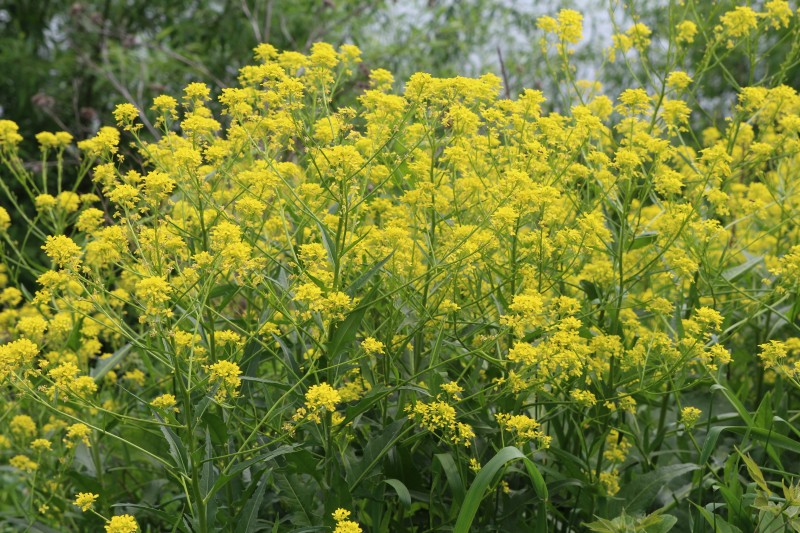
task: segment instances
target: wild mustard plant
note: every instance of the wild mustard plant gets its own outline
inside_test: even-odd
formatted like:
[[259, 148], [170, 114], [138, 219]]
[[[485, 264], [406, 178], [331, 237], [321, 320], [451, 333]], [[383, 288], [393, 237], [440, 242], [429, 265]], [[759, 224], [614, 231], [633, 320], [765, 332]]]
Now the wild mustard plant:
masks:
[[[783, 506], [771, 507], [769, 484], [796, 486], [796, 392], [782, 384], [798, 385], [799, 196], [797, 174], [800, 95], [771, 74], [742, 89], [727, 118], [697, 132], [704, 106], [692, 93], [718, 58], [743, 45], [755, 59], [779, 31], [797, 39], [796, 17], [785, 1], [773, 0], [761, 6], [735, 6], [712, 21], [692, 19], [692, 1], [670, 7], [684, 16], [670, 36], [657, 36], [641, 22], [615, 33], [605, 61], [639, 61], [648, 77], [617, 95], [604, 94], [600, 83], [577, 80], [569, 58], [582, 37], [582, 14], [568, 9], [538, 22], [554, 75], [563, 76], [563, 110], [549, 109], [547, 96], [530, 88], [514, 99], [502, 99], [499, 77], [437, 79], [418, 72], [397, 92], [390, 72], [375, 68], [362, 91], [351, 84], [361, 57], [358, 48], [315, 43], [307, 55], [260, 45], [234, 87], [223, 90], [215, 117], [208, 86], [191, 82], [180, 96], [159, 95], [148, 110], [121, 103], [111, 125], [77, 144], [81, 163], [68, 167], [65, 155], [77, 152], [67, 133], [40, 133], [41, 173], [24, 164], [16, 124], [0, 120], [0, 159], [28, 197], [25, 203], [3, 184], [0, 350], [4, 429], [0, 431], [3, 485], [19, 489], [1, 501], [2, 521], [19, 527], [127, 531], [291, 530], [308, 526], [339, 531], [512, 529], [613, 531], [709, 522], [749, 530], [771, 512], [786, 523], [797, 499], [790, 490]], [[748, 456], [727, 453], [736, 444], [769, 465], [769, 481], [742, 488], [738, 471], [755, 472]], [[655, 72], [647, 60], [649, 49], [668, 38], [667, 69]], [[686, 63], [686, 47], [697, 40], [706, 48], [700, 65]], [[151, 116], [162, 133], [156, 140], [142, 135], [141, 116]], [[351, 106], [338, 105], [341, 92], [357, 92]], [[522, 459], [529, 475], [506, 465]]]

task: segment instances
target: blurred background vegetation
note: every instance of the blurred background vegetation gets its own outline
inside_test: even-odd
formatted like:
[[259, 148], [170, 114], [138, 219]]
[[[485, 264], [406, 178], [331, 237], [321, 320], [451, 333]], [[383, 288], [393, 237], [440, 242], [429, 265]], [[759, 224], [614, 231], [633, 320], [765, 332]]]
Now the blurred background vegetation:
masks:
[[[560, 105], [552, 76], [548, 71], [538, 41], [537, 18], [569, 6], [585, 13], [585, 38], [574, 58], [579, 77], [602, 78], [607, 94], [613, 98], [623, 88], [640, 84], [626, 62], [605, 63], [603, 50], [610, 45], [613, 31], [625, 31], [636, 19], [649, 25], [657, 36], [670, 33], [670, 9], [682, 9], [678, 3], [665, 0], [247, 0], [93, 0], [0, 0], [0, 73], [0, 118], [16, 121], [27, 140], [24, 148], [34, 161], [38, 154], [32, 136], [40, 131], [68, 130], [79, 140], [93, 135], [101, 123], [112, 123], [110, 112], [117, 103], [128, 101], [146, 110], [153, 96], [163, 93], [176, 94], [191, 81], [206, 81], [216, 92], [235, 83], [238, 68], [251, 61], [253, 46], [268, 41], [279, 49], [306, 51], [314, 41], [357, 44], [364, 51], [363, 76], [373, 67], [392, 69], [400, 85], [412, 72], [425, 71], [437, 76], [476, 75], [490, 71], [503, 77], [510, 97], [527, 87], [542, 89], [556, 108]], [[775, 36], [774, 63], [752, 64], [743, 52], [716, 59], [716, 74], [697, 83], [694, 95], [707, 113], [694, 119], [715, 123], [729, 108], [734, 95], [723, 92], [732, 79], [735, 87], [767, 72], [780, 72], [788, 85], [800, 82], [796, 61], [799, 45], [786, 36]], [[697, 2], [699, 11], [684, 14], [710, 29], [718, 15], [740, 1], [728, 0], [717, 2]], [[647, 59], [657, 66], [667, 54], [662, 41], [654, 39]], [[701, 33], [686, 57], [687, 66], [700, 60], [706, 37]]]

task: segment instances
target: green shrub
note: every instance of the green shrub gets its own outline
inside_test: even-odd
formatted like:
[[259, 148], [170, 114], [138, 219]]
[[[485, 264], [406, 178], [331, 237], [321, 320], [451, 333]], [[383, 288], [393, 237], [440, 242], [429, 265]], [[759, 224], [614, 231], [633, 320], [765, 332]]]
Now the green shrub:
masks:
[[[499, 77], [440, 79], [418, 72], [396, 94], [391, 73], [377, 68], [351, 108], [333, 105], [361, 59], [357, 47], [315, 43], [308, 55], [257, 46], [256, 63], [240, 70], [239, 86], [221, 91], [222, 117], [209, 110], [210, 87], [192, 82], [179, 97], [159, 95], [148, 110], [121, 103], [114, 112], [117, 125], [77, 144], [83, 155], [78, 171], [64, 171], [68, 135], [41, 133], [42, 171], [33, 173], [19, 158], [17, 124], [0, 120], [0, 158], [37, 210], [30, 214], [4, 181], [9, 208], [0, 210], [4, 288], [0, 294], [0, 378], [2, 384], [0, 517], [10, 529], [141, 531], [465, 531], [532, 530], [657, 531], [717, 528], [772, 531], [797, 524], [797, 412], [800, 245], [797, 167], [800, 95], [778, 83], [742, 88], [723, 129], [692, 130], [692, 87], [716, 58], [740, 47], [766, 54], [761, 40], [796, 24], [786, 2], [772, 0], [761, 13], [742, 6], [713, 20], [675, 21], [665, 72], [652, 71], [644, 58], [655, 37], [642, 23], [616, 36], [617, 52], [646, 69], [648, 82], [609, 99], [597, 83], [577, 80], [569, 57], [582, 35], [582, 15], [569, 9], [539, 21], [544, 47], [571, 107], [568, 113], [543, 112], [544, 94], [528, 89], [514, 99], [502, 99]], [[709, 62], [685, 65], [687, 42], [702, 33]], [[155, 141], [141, 137], [143, 115], [161, 130]], [[76, 193], [85, 178], [95, 185], [92, 194]]]

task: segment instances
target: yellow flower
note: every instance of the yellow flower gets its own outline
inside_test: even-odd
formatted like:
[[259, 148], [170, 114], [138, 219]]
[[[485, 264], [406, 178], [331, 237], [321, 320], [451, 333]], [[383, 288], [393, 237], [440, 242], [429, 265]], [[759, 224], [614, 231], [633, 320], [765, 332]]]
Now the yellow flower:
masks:
[[687, 88], [692, 82], [692, 78], [682, 71], [673, 71], [667, 76], [666, 81], [666, 85], [671, 88], [681, 91]]
[[239, 394], [237, 390], [240, 385], [241, 381], [240, 377], [241, 373], [240, 367], [235, 363], [223, 360], [205, 367], [209, 374], [209, 383], [213, 385], [218, 383], [220, 386], [216, 394], [216, 398], [220, 401], [224, 400], [229, 393], [233, 398]]
[[638, 89], [627, 89], [619, 95], [620, 106], [618, 106], [618, 111], [625, 116], [632, 116], [630, 115], [645, 113], [650, 110], [650, 98], [644, 89], [636, 88]]
[[72, 448], [79, 442], [83, 442], [87, 447], [91, 445], [89, 438], [91, 434], [91, 429], [83, 423], [78, 423], [68, 426], [66, 436], [63, 440], [67, 448]]
[[54, 133], [44, 131], [46, 132], [41, 132], [35, 135], [35, 137], [41, 148], [41, 149], [45, 150], [57, 147], [59, 143]]
[[534, 419], [526, 415], [513, 415], [505, 413], [497, 413], [495, 416], [499, 426], [506, 431], [514, 434], [518, 442], [537, 441], [540, 448], [548, 448], [551, 438], [543, 433], [539, 428], [540, 424]]
[[10, 459], [9, 462], [10, 466], [14, 467], [21, 471], [26, 472], [33, 472], [38, 469], [38, 464], [26, 456], [24, 455], [17, 455]]
[[679, 194], [684, 186], [683, 177], [680, 173], [668, 168], [659, 168], [654, 177], [654, 183], [656, 191], [663, 196], [667, 196], [671, 194]]
[[278, 50], [273, 46], [267, 43], [261, 43], [254, 48], [255, 57], [261, 61], [265, 63], [275, 58], [278, 54]]
[[194, 82], [187, 85], [184, 90], [184, 101], [189, 102], [193, 102], [196, 104], [201, 104], [210, 98], [210, 89], [206, 84], [198, 82]]
[[88, 208], [79, 215], [76, 224], [76, 229], [88, 233], [93, 232], [103, 224], [105, 215], [101, 210], [94, 208]]
[[56, 207], [57, 206], [57, 202], [56, 198], [49, 194], [42, 194], [36, 196], [34, 200], [34, 204], [37, 210], [41, 212], [45, 212]]
[[[117, 122], [117, 125], [121, 126], [126, 130], [139, 129], [132, 125], [133, 122], [139, 115], [137, 108], [133, 105], [129, 103], [124, 103], [116, 106], [115, 110], [113, 111], [113, 115]], [[137, 126], [141, 127], [141, 124]]]
[[225, 346], [230, 345], [234, 347], [241, 347], [244, 345], [244, 341], [240, 335], [235, 332], [231, 330], [222, 330], [214, 332], [214, 338], [216, 343], [221, 346]]
[[0, 304], [6, 305], [12, 307], [18, 305], [22, 300], [22, 292], [15, 287], [8, 287], [0, 291]]
[[339, 62], [339, 57], [334, 48], [329, 43], [317, 42], [312, 45], [309, 57], [312, 66], [330, 69], [336, 66]]
[[102, 157], [117, 153], [120, 137], [119, 131], [116, 128], [110, 127], [102, 127], [94, 138], [84, 140], [78, 143], [78, 148], [91, 157]]
[[36, 424], [30, 416], [26, 415], [16, 415], [10, 420], [9, 427], [14, 435], [29, 438], [36, 435], [37, 429]]
[[76, 269], [80, 263], [81, 247], [76, 244], [72, 239], [63, 235], [58, 236], [48, 236], [42, 248], [47, 256], [60, 268]]
[[0, 346], [0, 382], [9, 374], [17, 370], [19, 365], [32, 363], [40, 348], [32, 341], [22, 338]]
[[31, 446], [32, 449], [38, 452], [42, 452], [51, 450], [51, 442], [46, 439], [39, 438], [32, 441]]
[[112, 517], [105, 526], [106, 533], [136, 533], [139, 529], [138, 525], [133, 516], [125, 514]]
[[385, 344], [381, 342], [372, 337], [367, 337], [362, 341], [361, 345], [362, 349], [368, 354], [373, 355], [385, 354], [384, 353]]
[[362, 528], [355, 522], [348, 519], [351, 513], [347, 509], [338, 508], [331, 514], [336, 522], [336, 527], [333, 533], [362, 533]]
[[67, 213], [72, 213], [77, 211], [80, 206], [80, 195], [70, 191], [65, 191], [56, 196], [57, 207]]
[[597, 402], [595, 395], [589, 391], [577, 389], [573, 389], [570, 393], [570, 397], [579, 405], [587, 408], [595, 405]]
[[676, 29], [677, 30], [676, 41], [679, 44], [689, 44], [693, 43], [695, 35], [697, 34], [697, 27], [695, 23], [687, 20], [688, 21], [683, 21], [677, 24]]
[[379, 68], [370, 71], [370, 87], [379, 91], [389, 91], [394, 83], [394, 78], [391, 72], [384, 69]]
[[145, 304], [148, 313], [152, 313], [157, 312], [159, 308], [169, 301], [173, 290], [171, 286], [164, 277], [156, 276], [140, 279], [135, 286], [135, 295]]
[[455, 382], [450, 382], [448, 383], [444, 383], [440, 386], [442, 390], [452, 397], [452, 399], [457, 400], [460, 398], [460, 393], [462, 393], [464, 389], [459, 385]]
[[317, 385], [311, 385], [305, 395], [305, 404], [310, 411], [319, 411], [324, 409], [330, 411], [334, 411], [337, 405], [341, 400], [340, 393], [327, 383], [322, 383]]
[[[176, 405], [177, 401], [175, 396], [171, 394], [162, 394], [151, 401], [150, 405], [157, 408], [166, 410], [172, 408]], [[174, 410], [177, 411], [177, 409]]]
[[665, 99], [662, 103], [662, 117], [666, 126], [668, 131], [672, 132], [679, 131], [686, 131], [686, 126], [691, 112], [687, 104], [681, 100], [673, 100]]
[[758, 26], [758, 17], [756, 12], [748, 6], [736, 6], [733, 10], [725, 13], [720, 19], [725, 35], [734, 38], [738, 38], [746, 36]]
[[793, 16], [793, 12], [787, 0], [770, 0], [764, 5], [767, 11], [765, 15], [775, 29], [779, 29], [782, 27], [788, 27]]
[[333, 533], [362, 533], [362, 529], [357, 522], [346, 520], [337, 523]]
[[605, 491], [606, 495], [613, 496], [618, 493], [620, 489], [619, 480], [619, 474], [617, 469], [614, 469], [609, 472], [601, 472], [599, 476], [599, 480]]
[[125, 209], [134, 209], [139, 198], [140, 194], [138, 187], [128, 184], [117, 184], [112, 190], [110, 190], [107, 194], [109, 200], [114, 203]]
[[64, 131], [60, 131], [55, 133], [56, 141], [56, 148], [64, 148], [69, 145], [73, 141], [73, 136], [69, 133]]
[[633, 46], [642, 53], [650, 45], [651, 41], [649, 38], [653, 31], [646, 25], [641, 23], [637, 23], [627, 30], [626, 34], [630, 39]]
[[632, 445], [626, 440], [624, 436], [621, 437], [619, 431], [615, 429], [611, 429], [606, 439], [606, 447], [602, 456], [608, 461], [622, 463], [625, 459]]
[[15, 122], [8, 120], [0, 120], [0, 148], [15, 149], [18, 144], [23, 140], [22, 136], [18, 134], [19, 127]]
[[555, 33], [558, 29], [558, 23], [555, 18], [548, 16], [542, 16], [537, 19], [537, 27], [542, 30], [548, 33]]
[[566, 42], [574, 44], [578, 42], [582, 39], [582, 25], [583, 19], [582, 14], [577, 11], [569, 9], [562, 9], [558, 15], [558, 28], [557, 32], [560, 38]]
[[153, 99], [153, 105], [151, 109], [160, 113], [169, 115], [173, 118], [177, 118], [177, 100], [171, 96], [165, 95], [159, 95]]
[[166, 198], [173, 190], [175, 186], [175, 181], [166, 173], [158, 171], [153, 171], [144, 176], [143, 180], [143, 189], [146, 195], [157, 201]]
[[5, 208], [0, 207], [0, 233], [6, 231], [10, 227], [11, 223], [11, 219], [8, 212]]
[[362, 52], [357, 46], [350, 44], [342, 44], [339, 49], [339, 53], [342, 60], [348, 63], [357, 63], [361, 62], [361, 56]]
[[97, 494], [80, 492], [81, 493], [76, 494], [75, 500], [73, 502], [74, 505], [80, 507], [82, 511], [86, 511], [92, 508], [94, 503], [99, 497]]
[[338, 522], [348, 519], [351, 514], [351, 511], [341, 508], [337, 508], [332, 514], [335, 521]]
[[426, 403], [419, 402], [405, 409], [410, 412], [409, 417], [413, 419], [417, 419], [420, 426], [429, 431], [441, 431], [448, 440], [455, 444], [461, 444], [465, 446], [469, 446], [474, 434], [472, 427], [465, 423], [457, 422], [455, 409], [450, 405], [443, 401], [437, 400], [426, 404]]
[[700, 417], [702, 413], [700, 409], [693, 407], [684, 407], [681, 411], [681, 422], [688, 428], [692, 427], [696, 424]]
[[145, 374], [139, 369], [133, 369], [128, 371], [123, 375], [123, 379], [127, 380], [127, 381], [140, 387], [144, 385], [146, 378]]

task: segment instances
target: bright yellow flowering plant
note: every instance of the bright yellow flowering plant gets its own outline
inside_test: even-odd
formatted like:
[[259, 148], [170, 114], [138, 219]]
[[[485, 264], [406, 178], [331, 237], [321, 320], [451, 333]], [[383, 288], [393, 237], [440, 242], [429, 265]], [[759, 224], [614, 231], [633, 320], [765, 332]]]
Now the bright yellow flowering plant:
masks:
[[[649, 74], [639, 85], [609, 96], [598, 83], [578, 80], [570, 58], [582, 35], [582, 15], [570, 9], [540, 20], [541, 43], [570, 105], [557, 113], [538, 90], [503, 99], [499, 77], [437, 79], [418, 72], [397, 92], [390, 72], [376, 68], [363, 88], [354, 85], [361, 51], [317, 42], [306, 55], [257, 46], [255, 63], [241, 69], [238, 84], [215, 97], [222, 112], [214, 114], [209, 86], [191, 82], [182, 95], [157, 97], [149, 110], [122, 103], [113, 114], [117, 123], [76, 144], [81, 163], [70, 167], [66, 156], [77, 152], [68, 133], [41, 133], [41, 172], [23, 162], [16, 124], [0, 119], [0, 160], [28, 197], [25, 202], [3, 181], [7, 208], [0, 209], [3, 264], [0, 321], [0, 452], [2, 491], [0, 522], [29, 530], [184, 531], [575, 531], [662, 531], [727, 524], [725, 531], [775, 530], [797, 523], [798, 412], [794, 404], [800, 382], [800, 179], [800, 96], [773, 73], [740, 89], [727, 117], [698, 132], [704, 103], [693, 98], [693, 86], [732, 49], [745, 45], [756, 61], [775, 32], [798, 39], [796, 17], [785, 1], [771, 0], [761, 8], [739, 6], [709, 20], [692, 20], [692, 2], [670, 7], [682, 15], [671, 35], [657, 36], [641, 22], [616, 31], [605, 61], [641, 62]], [[664, 72], [650, 68], [647, 53], [662, 37], [669, 46]], [[704, 62], [689, 64], [685, 46], [703, 37]], [[160, 138], [148, 139], [140, 128], [143, 115], [160, 129]]]

